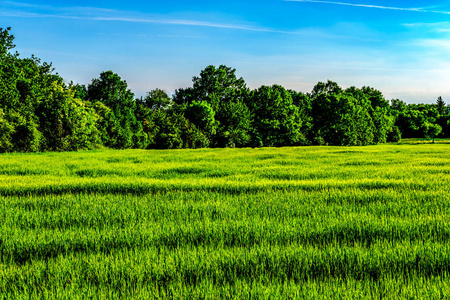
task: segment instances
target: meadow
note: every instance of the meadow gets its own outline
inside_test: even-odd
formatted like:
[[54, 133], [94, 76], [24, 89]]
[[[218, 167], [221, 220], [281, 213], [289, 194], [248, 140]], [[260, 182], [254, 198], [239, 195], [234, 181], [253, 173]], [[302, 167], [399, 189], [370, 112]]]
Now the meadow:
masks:
[[175, 150], [104, 150], [79, 152], [0, 155], [0, 299], [116, 299], [120, 298], [135, 299], [168, 298], [179, 299], [283, 299], [301, 298], [320, 299], [422, 298], [437, 299], [450, 296], [450, 144], [416, 144], [409, 143], [356, 147], [305, 147]]

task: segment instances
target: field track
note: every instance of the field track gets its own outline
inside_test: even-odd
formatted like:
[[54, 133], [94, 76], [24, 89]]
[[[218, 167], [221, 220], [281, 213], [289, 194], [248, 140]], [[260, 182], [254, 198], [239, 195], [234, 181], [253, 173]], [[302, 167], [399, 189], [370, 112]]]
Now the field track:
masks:
[[106, 150], [79, 152], [0, 155], [0, 295], [0, 299], [37, 299], [136, 298], [213, 299], [248, 298], [260, 299], [307, 298], [318, 299], [419, 298], [438, 299], [450, 295], [450, 144], [405, 144], [358, 147], [308, 147], [177, 150]]

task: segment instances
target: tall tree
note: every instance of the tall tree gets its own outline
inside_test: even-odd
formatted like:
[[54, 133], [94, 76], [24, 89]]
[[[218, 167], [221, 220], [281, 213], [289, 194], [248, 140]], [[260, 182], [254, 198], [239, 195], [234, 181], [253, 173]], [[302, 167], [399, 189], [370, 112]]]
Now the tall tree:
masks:
[[147, 93], [145, 97], [136, 101], [140, 104], [142, 104], [152, 110], [160, 109], [164, 109], [168, 108], [171, 104], [172, 101], [168, 94], [163, 90], [156, 88]]
[[305, 135], [307, 144], [311, 144], [312, 134], [313, 119], [312, 116], [312, 104], [311, 99], [308, 95], [301, 92], [294, 91], [292, 90], [288, 90], [291, 95], [293, 103], [296, 107], [298, 107], [300, 119], [302, 122], [301, 132]]
[[438, 113], [442, 116], [446, 114], [446, 105], [441, 96], [439, 96], [436, 102], [437, 109]]
[[314, 121], [313, 130], [315, 134], [314, 142], [320, 144], [343, 145], [365, 145], [374, 143], [374, 125], [370, 113], [371, 108], [370, 103], [361, 91], [354, 88], [344, 91], [335, 83], [329, 81], [325, 84], [320, 82], [313, 90], [312, 97], [312, 113]]
[[10, 34], [11, 27], [5, 28], [7, 29], [0, 28], [0, 59], [1, 59], [7, 55], [11, 49], [13, 49], [15, 46], [13, 42], [14, 40], [14, 36]]
[[253, 92], [248, 103], [250, 109], [253, 115], [253, 144], [257, 146], [280, 146], [297, 145], [304, 142], [304, 134], [300, 131], [302, 123], [299, 116], [299, 109], [293, 103], [291, 94], [281, 86], [277, 85], [271, 86], [263, 86]]
[[250, 112], [246, 106], [245, 102], [249, 95], [249, 91], [243, 78], [238, 78], [235, 73], [235, 69], [222, 65], [217, 68], [211, 65], [201, 71], [200, 76], [193, 78], [193, 86], [185, 89], [180, 89], [176, 91], [173, 99], [176, 104], [189, 106], [194, 101], [199, 103], [204, 101], [210, 105], [215, 114], [215, 119], [217, 123], [217, 129], [215, 135], [211, 136], [211, 146], [222, 147], [244, 146], [250, 141]]
[[361, 106], [362, 104], [369, 113], [374, 125], [373, 130], [373, 143], [386, 143], [388, 140], [393, 129], [395, 119], [391, 111], [389, 103], [383, 96], [381, 92], [371, 87], [365, 87], [358, 89], [354, 87], [351, 87], [345, 91], [350, 94], [357, 99]]
[[[142, 128], [142, 124], [138, 122], [135, 115], [136, 103], [134, 99], [134, 95], [128, 87], [127, 82], [121, 79], [119, 75], [110, 71], [106, 71], [101, 73], [99, 78], [93, 79], [91, 84], [87, 87], [87, 97], [89, 101], [94, 102], [99, 101], [111, 109], [111, 119], [117, 119], [117, 131], [111, 132], [117, 136], [111, 137], [102, 137], [103, 142], [108, 146], [118, 148], [144, 147], [147, 143], [147, 137]], [[115, 142], [109, 145], [108, 142]]]

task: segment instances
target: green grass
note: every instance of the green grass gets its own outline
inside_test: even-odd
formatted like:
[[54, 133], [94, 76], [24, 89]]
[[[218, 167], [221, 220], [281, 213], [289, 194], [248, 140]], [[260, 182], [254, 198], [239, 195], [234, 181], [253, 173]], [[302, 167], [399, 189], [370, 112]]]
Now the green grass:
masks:
[[424, 298], [436, 299], [450, 296], [450, 146], [446, 144], [409, 144], [360, 147], [322, 147], [143, 151], [139, 150], [0, 155], [0, 295], [0, 299], [170, 298], [179, 299], [276, 299], [307, 298], [317, 299]]

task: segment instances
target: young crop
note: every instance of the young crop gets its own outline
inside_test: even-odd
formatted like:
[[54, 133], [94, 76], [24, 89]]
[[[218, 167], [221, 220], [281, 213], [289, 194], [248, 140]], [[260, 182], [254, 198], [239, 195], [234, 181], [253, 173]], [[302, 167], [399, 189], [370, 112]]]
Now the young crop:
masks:
[[0, 156], [0, 293], [3, 298], [67, 299], [102, 298], [202, 298], [206, 299], [259, 298], [365, 299], [370, 298], [442, 298], [448, 294], [450, 263], [450, 194], [449, 146], [440, 144], [429, 145], [390, 145], [346, 148], [326, 147], [146, 151], [138, 150], [34, 154], [9, 154]]

